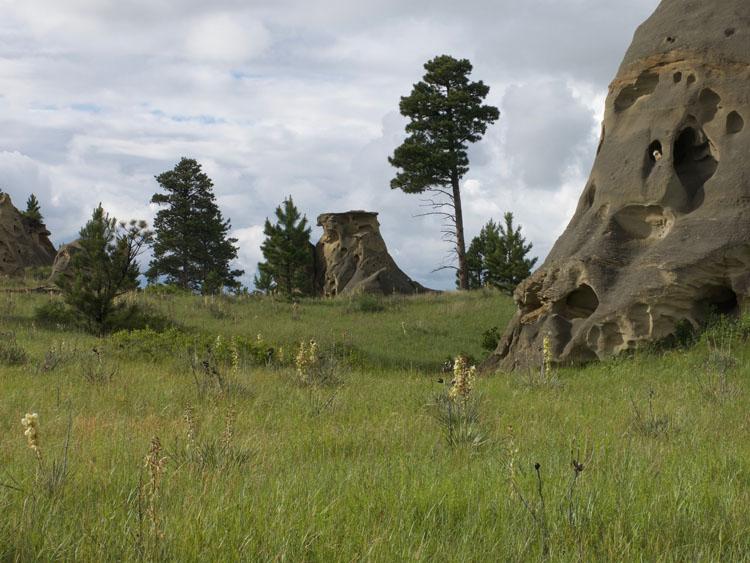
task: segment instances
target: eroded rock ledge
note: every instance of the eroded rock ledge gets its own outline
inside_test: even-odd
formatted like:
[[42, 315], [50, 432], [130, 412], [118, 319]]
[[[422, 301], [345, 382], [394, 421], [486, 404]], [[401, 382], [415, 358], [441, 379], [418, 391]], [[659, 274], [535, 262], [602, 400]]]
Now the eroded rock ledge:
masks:
[[515, 294], [518, 310], [493, 356], [486, 363], [484, 368], [509, 370], [539, 365], [544, 338], [549, 338], [554, 361], [563, 365], [599, 359], [673, 336], [681, 323], [700, 324], [713, 311], [735, 314], [750, 294], [750, 135], [745, 124], [750, 114], [750, 4], [745, 0], [700, 1], [694, 0], [663, 0], [652, 17], [639, 28], [610, 90], [606, 105], [601, 141], [590, 178], [572, 220], [539, 270], [519, 286]]

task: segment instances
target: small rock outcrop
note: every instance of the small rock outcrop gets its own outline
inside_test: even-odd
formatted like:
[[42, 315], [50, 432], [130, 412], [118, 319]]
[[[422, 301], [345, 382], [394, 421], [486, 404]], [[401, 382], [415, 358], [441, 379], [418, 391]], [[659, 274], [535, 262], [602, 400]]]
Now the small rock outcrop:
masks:
[[378, 213], [362, 211], [351, 211], [343, 213], [328, 213], [318, 216], [318, 225], [325, 230], [315, 249], [316, 271], [316, 287], [321, 295], [330, 296], [360, 292], [382, 294], [412, 294], [429, 291], [410, 279], [396, 264], [388, 252], [385, 242], [381, 236], [379, 223], [377, 219]]
[[74, 242], [61, 246], [55, 257], [50, 278], [48, 280], [50, 284], [55, 285], [59, 282], [59, 280], [69, 272], [69, 268], [72, 257], [80, 248], [78, 241], [74, 241]]
[[593, 169], [572, 220], [540, 268], [515, 290], [518, 311], [485, 368], [509, 370], [539, 365], [544, 339], [548, 340], [554, 361], [562, 364], [583, 362], [602, 358], [675, 336], [681, 324], [700, 325], [712, 311], [736, 313], [750, 293], [750, 131], [746, 125], [750, 115], [750, 4], [747, 0], [663, 0], [652, 16], [638, 30], [610, 89], [606, 104], [602, 135]]
[[49, 239], [50, 233], [42, 223], [27, 218], [14, 206], [8, 193], [1, 193], [0, 198], [0, 275], [14, 276], [20, 274], [25, 268], [51, 266], [56, 253], [54, 247]]

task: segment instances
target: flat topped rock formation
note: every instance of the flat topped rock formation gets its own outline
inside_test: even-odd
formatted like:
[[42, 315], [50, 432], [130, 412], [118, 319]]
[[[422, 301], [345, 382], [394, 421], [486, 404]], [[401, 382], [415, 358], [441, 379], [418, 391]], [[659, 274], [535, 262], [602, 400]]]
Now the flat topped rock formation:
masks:
[[12, 276], [20, 274], [26, 268], [48, 266], [52, 265], [56, 252], [54, 247], [48, 238], [50, 234], [44, 224], [25, 218], [13, 204], [9, 195], [4, 193], [0, 197], [0, 275], [7, 275]]
[[697, 327], [713, 312], [735, 314], [750, 294], [750, 123], [750, 2], [746, 0], [664, 0], [649, 20], [639, 27], [609, 92], [599, 148], [590, 178], [572, 220], [543, 265], [516, 290], [517, 313], [485, 368], [509, 370], [540, 365], [543, 342], [548, 339], [555, 363], [566, 364], [599, 359], [672, 337], [685, 322]]
[[315, 249], [317, 279], [316, 284], [322, 294], [328, 296], [361, 292], [383, 294], [414, 294], [428, 291], [424, 287], [410, 279], [396, 264], [388, 252], [385, 242], [381, 236], [379, 223], [377, 219], [378, 213], [362, 211], [350, 211], [343, 213], [328, 213], [320, 215], [317, 221], [324, 231], [322, 236]]

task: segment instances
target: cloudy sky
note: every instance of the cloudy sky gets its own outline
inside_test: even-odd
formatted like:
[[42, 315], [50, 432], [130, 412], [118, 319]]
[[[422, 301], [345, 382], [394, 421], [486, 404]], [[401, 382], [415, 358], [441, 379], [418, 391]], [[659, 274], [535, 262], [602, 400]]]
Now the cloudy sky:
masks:
[[419, 218], [419, 197], [389, 190], [393, 172], [386, 159], [405, 136], [397, 102], [423, 74], [422, 63], [440, 53], [471, 59], [475, 77], [492, 86], [488, 101], [501, 109], [501, 119], [471, 151], [471, 169], [462, 183], [469, 239], [487, 220], [512, 210], [534, 247], [534, 253], [543, 258], [570, 218], [593, 161], [606, 91], [637, 25], [654, 10], [657, 0], [259, 0], [0, 0], [0, 186], [21, 207], [30, 192], [38, 194], [56, 245], [72, 240], [99, 200], [117, 218], [152, 218], [156, 210], [147, 203], [157, 187], [153, 176], [174, 166], [181, 156], [196, 158], [214, 180], [218, 201], [240, 242], [240, 262], [251, 278], [260, 256], [263, 220], [289, 194], [314, 223], [318, 213], [359, 209], [379, 211], [383, 234], [396, 261], [416, 280], [439, 289], [453, 286], [452, 272], [433, 272], [448, 251], [432, 218]]

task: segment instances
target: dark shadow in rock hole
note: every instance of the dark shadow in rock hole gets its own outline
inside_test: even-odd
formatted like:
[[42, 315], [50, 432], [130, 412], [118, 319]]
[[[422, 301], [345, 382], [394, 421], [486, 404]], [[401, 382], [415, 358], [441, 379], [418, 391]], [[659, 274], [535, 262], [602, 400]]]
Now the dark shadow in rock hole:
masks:
[[593, 289], [587, 284], [582, 284], [565, 298], [565, 305], [563, 315], [567, 319], [588, 318], [595, 312], [599, 305], [599, 300]]
[[673, 75], [673, 80], [675, 84], [679, 83], [682, 79], [682, 72], [675, 72]]
[[705, 124], [713, 120], [718, 110], [721, 98], [716, 92], [709, 88], [701, 90], [698, 101], [699, 105], [699, 114], [700, 122]]
[[663, 155], [663, 150], [661, 142], [659, 140], [655, 140], [648, 147], [645, 155], [642, 175], [644, 180], [649, 176], [655, 166], [656, 162], [660, 161]]
[[702, 289], [703, 296], [698, 302], [701, 309], [701, 313], [707, 317], [714, 315], [720, 315], [737, 316], [740, 310], [739, 303], [736, 293], [730, 287], [724, 286], [708, 286]]
[[740, 132], [744, 129], [744, 120], [740, 114], [736, 111], [732, 111], [727, 115], [726, 126], [726, 133], [731, 135], [736, 134]]
[[632, 106], [640, 98], [652, 94], [655, 90], [659, 82], [659, 74], [646, 71], [639, 75], [635, 83], [624, 87], [620, 92], [614, 102], [614, 107], [616, 112], [621, 112], [626, 110]]
[[674, 144], [673, 157], [674, 167], [680, 181], [686, 192], [688, 211], [696, 210], [703, 202], [704, 196], [704, 184], [716, 173], [719, 163], [712, 154], [710, 141], [702, 130], [697, 130], [692, 127], [686, 127], [679, 134]]

